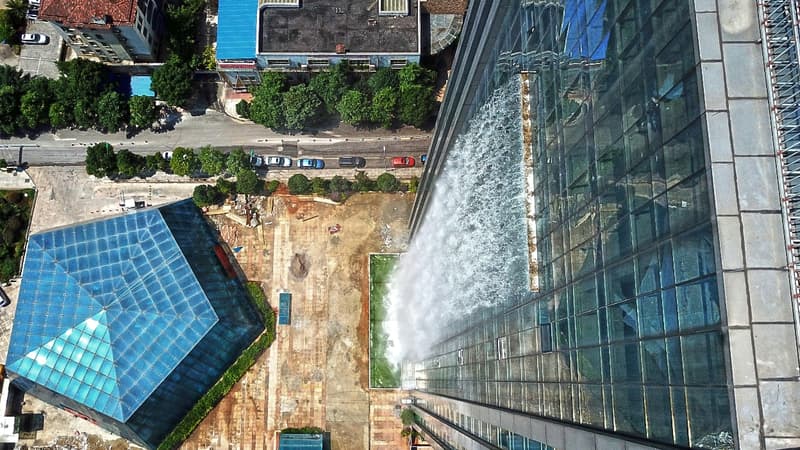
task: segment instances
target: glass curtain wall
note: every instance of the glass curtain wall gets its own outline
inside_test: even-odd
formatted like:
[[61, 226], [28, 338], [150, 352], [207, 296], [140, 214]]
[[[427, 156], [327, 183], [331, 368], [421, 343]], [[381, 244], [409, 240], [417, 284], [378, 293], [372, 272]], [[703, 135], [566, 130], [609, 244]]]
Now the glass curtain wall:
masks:
[[557, 2], [513, 1], [501, 30], [465, 30], [475, 32], [499, 32], [496, 65], [485, 70], [480, 98], [486, 98], [501, 82], [526, 70], [530, 81], [538, 247], [541, 291], [527, 302], [484, 312], [453, 328], [458, 334], [439, 344], [418, 375], [421, 390], [645, 438], [662, 443], [723, 448], [733, 444], [711, 221], [693, 41], [689, 0], [564, 0]]

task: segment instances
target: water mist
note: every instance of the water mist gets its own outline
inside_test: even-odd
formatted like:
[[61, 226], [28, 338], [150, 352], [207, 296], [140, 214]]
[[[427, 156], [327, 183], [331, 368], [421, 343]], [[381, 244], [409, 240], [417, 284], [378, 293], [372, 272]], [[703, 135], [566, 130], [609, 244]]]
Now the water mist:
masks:
[[391, 279], [388, 298], [390, 302], [385, 325], [391, 343], [387, 357], [395, 363], [422, 358], [430, 347], [447, 334], [448, 326], [480, 308], [496, 306], [519, 298], [529, 291], [524, 171], [522, 164], [522, 146], [519, 78], [515, 77], [499, 88], [479, 110], [449, 152], [444, 168], [436, 182], [427, 212], [406, 253], [401, 256]]

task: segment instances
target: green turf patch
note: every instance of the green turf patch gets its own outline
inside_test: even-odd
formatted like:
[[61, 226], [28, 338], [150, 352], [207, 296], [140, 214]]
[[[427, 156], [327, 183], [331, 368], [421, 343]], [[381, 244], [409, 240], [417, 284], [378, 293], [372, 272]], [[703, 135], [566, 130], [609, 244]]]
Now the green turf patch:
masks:
[[386, 309], [388, 305], [388, 282], [397, 259], [398, 255], [390, 254], [371, 254], [369, 259], [370, 269], [370, 388], [400, 388], [400, 367], [389, 362], [386, 356], [387, 348], [389, 344], [387, 334], [382, 327], [386, 316]]
[[5, 282], [12, 278], [20, 272], [20, 261], [25, 249], [26, 238], [31, 216], [34, 198], [34, 192], [31, 188], [26, 190], [0, 191], [0, 282]]
[[275, 338], [275, 314], [268, 304], [264, 293], [258, 282], [247, 282], [246, 287], [252, 301], [259, 311], [265, 325], [265, 330], [237, 359], [223, 374], [219, 380], [206, 392], [166, 438], [158, 445], [158, 450], [171, 450], [176, 448], [189, 437], [194, 430], [217, 404], [232, 388], [255, 362], [258, 357], [271, 345]]

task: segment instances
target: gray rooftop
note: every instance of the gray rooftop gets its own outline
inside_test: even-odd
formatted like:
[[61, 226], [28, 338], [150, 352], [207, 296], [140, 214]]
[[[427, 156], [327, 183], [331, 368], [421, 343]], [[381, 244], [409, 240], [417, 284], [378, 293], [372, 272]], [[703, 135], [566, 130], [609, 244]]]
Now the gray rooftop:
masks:
[[387, 16], [378, 14], [378, 0], [303, 0], [301, 8], [265, 7], [261, 9], [260, 16], [261, 29], [259, 43], [259, 53], [335, 53], [337, 44], [344, 44], [348, 53], [416, 53], [418, 49], [418, 13], [417, 0], [409, 0], [409, 14], [405, 16]]

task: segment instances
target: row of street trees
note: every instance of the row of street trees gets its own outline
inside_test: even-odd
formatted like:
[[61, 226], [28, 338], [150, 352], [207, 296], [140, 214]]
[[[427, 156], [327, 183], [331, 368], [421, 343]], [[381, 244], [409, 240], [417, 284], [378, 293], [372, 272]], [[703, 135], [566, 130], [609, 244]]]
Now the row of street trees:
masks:
[[170, 159], [166, 160], [160, 152], [145, 156], [135, 154], [126, 149], [115, 151], [112, 145], [108, 143], [99, 143], [87, 148], [86, 161], [86, 170], [87, 174], [99, 177], [108, 177], [114, 179], [124, 179], [138, 176], [144, 178], [152, 175], [157, 171], [184, 176], [199, 177], [203, 178], [216, 176], [231, 177], [229, 176], [241, 177], [243, 172], [248, 172], [245, 177], [257, 177], [251, 167], [249, 155], [241, 148], [235, 149], [229, 153], [224, 153], [218, 149], [206, 145], [195, 152], [193, 148], [178, 147], [173, 150]]
[[284, 74], [272, 72], [263, 73], [261, 84], [254, 89], [252, 102], [241, 101], [237, 106], [237, 113], [267, 127], [278, 130], [298, 131], [312, 127], [327, 118], [337, 115], [342, 122], [357, 126], [369, 126], [376, 125], [388, 128], [401, 124], [421, 127], [435, 110], [434, 87], [436, 73], [417, 64], [409, 64], [399, 71], [383, 67], [371, 75], [355, 72], [348, 63], [342, 62], [312, 77], [308, 83], [290, 86]]
[[108, 70], [101, 64], [83, 59], [75, 59], [57, 64], [62, 75], [56, 81], [43, 77], [25, 75], [14, 67], [4, 65], [0, 66], [0, 133], [7, 136], [49, 128], [56, 129], [71, 127], [84, 129], [93, 128], [106, 132], [114, 132], [127, 125], [133, 128], [147, 128], [155, 120], [157, 112], [153, 98], [137, 96], [130, 98], [119, 93]]

